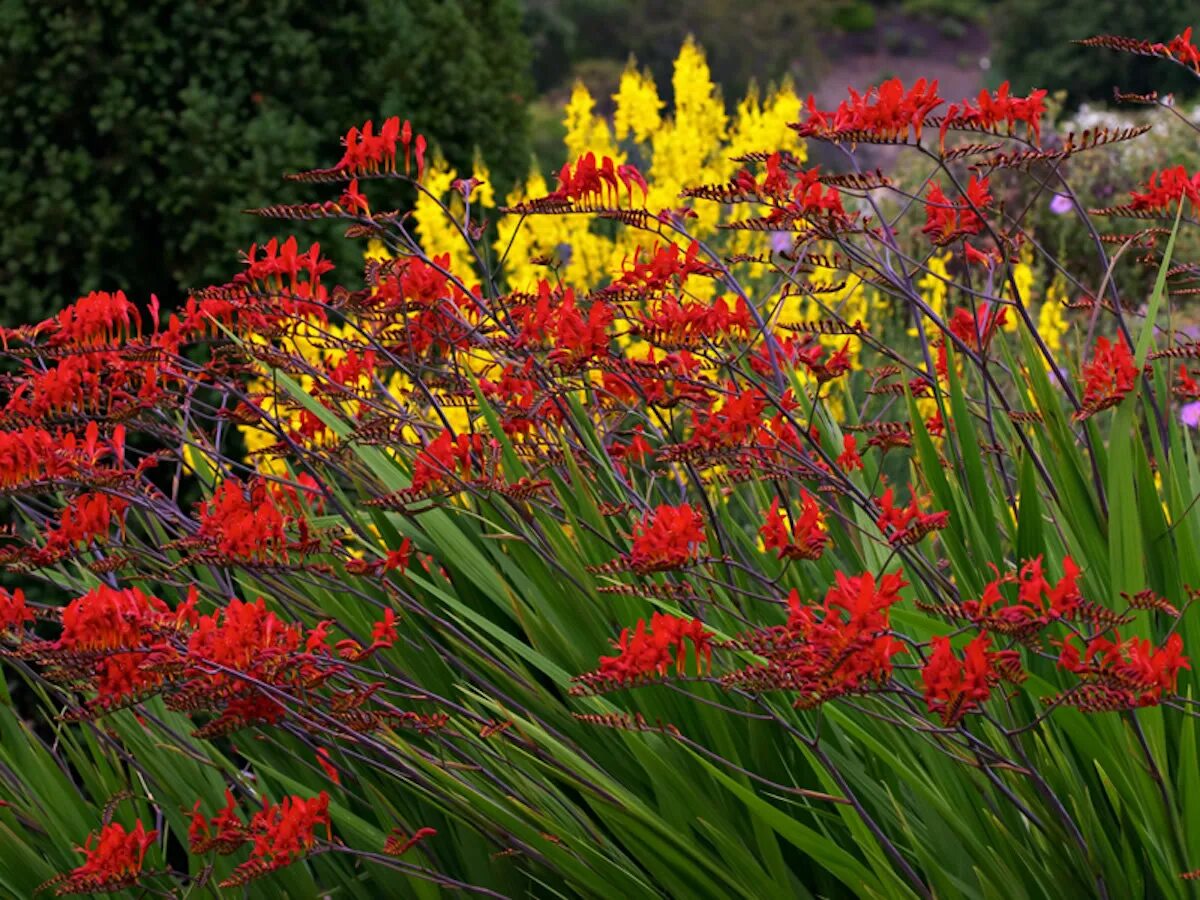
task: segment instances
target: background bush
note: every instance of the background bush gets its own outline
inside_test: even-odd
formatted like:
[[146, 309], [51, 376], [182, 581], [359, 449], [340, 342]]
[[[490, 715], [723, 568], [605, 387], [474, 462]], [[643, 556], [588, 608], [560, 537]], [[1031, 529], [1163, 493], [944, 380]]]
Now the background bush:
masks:
[[120, 287], [139, 300], [154, 291], [166, 302], [178, 299], [184, 289], [213, 280], [233, 262], [231, 249], [273, 235], [271, 226], [241, 214], [247, 205], [300, 199], [278, 176], [329, 152], [326, 136], [389, 110], [403, 110], [458, 165], [469, 165], [475, 147], [487, 146], [493, 171], [502, 181], [525, 171], [529, 157], [526, 118], [528, 53], [515, 0], [341, 0], [320, 4], [289, 0], [195, 2], [84, 0], [68, 4], [10, 0], [0, 6], [0, 206], [0, 276], [5, 284], [0, 319], [7, 323], [37, 319], [84, 291]]
[[1126, 92], [1195, 90], [1195, 81], [1184, 73], [1150, 59], [1115, 53], [1081, 53], [1071, 41], [1101, 34], [1134, 35], [1150, 40], [1166, 42], [1196, 20], [1197, 6], [1189, 0], [1165, 0], [1159, 3], [1130, 3], [1119, 0], [1065, 0], [1050, 7], [1044, 0], [1009, 0], [1000, 7], [995, 17], [998, 63], [1018, 91], [1051, 85], [1064, 87], [1071, 105], [1084, 100], [1112, 100], [1114, 85]]

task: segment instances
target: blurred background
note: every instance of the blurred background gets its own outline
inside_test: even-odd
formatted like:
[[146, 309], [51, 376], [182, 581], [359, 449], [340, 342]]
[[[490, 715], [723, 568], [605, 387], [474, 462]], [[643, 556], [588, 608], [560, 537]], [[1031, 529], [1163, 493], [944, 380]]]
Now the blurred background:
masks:
[[[586, 85], [603, 115], [630, 59], [654, 75], [670, 114], [672, 63], [689, 34], [703, 47], [726, 104], [732, 105], [755, 83], [765, 88], [789, 78], [799, 92], [832, 107], [851, 85], [861, 90], [885, 78], [938, 78], [943, 96], [955, 100], [1010, 79], [1015, 90], [1050, 87], [1060, 116], [1099, 116], [1115, 85], [1126, 91], [1183, 89], [1166, 66], [1129, 56], [1082, 50], [1069, 41], [1105, 32], [1165, 41], [1196, 20], [1196, 0], [890, 0], [326, 0], [68, 0], [0, 0], [0, 326], [36, 321], [88, 290], [122, 288], [139, 304], [155, 291], [167, 305], [179, 302], [188, 288], [224, 278], [237, 267], [237, 251], [272, 235], [271, 224], [240, 213], [246, 206], [302, 200], [301, 192], [279, 180], [281, 173], [336, 161], [338, 135], [368, 119], [397, 114], [412, 120], [461, 172], [482, 155], [499, 196], [534, 167], [551, 172], [564, 162], [563, 109], [577, 81]], [[1200, 151], [1188, 143], [1162, 150], [1194, 170]]]

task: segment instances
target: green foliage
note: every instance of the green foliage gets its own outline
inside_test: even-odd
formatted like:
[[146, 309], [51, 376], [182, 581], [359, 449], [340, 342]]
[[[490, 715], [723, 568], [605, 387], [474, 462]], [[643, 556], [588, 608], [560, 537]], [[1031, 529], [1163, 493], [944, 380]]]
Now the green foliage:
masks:
[[[408, 0], [338, 0], [323, 4], [277, 0], [250, 5], [234, 2], [91, 0], [62, 5], [9, 0], [0, 8], [0, 234], [0, 272], [5, 288], [0, 322], [37, 320], [80, 291], [122, 288], [141, 301], [153, 290], [169, 303], [187, 288], [220, 279], [236, 265], [233, 249], [274, 235], [270, 224], [241, 215], [247, 205], [300, 200], [300, 193], [278, 183], [283, 172], [338, 158], [328, 136], [390, 113], [409, 118], [459, 166], [469, 166], [476, 147], [487, 146], [494, 175], [503, 183], [523, 174], [529, 159], [525, 105], [527, 56], [515, 0]], [[337, 261], [356, 266], [349, 254]]]
[[998, 43], [997, 60], [1016, 91], [1059, 84], [1068, 90], [1070, 102], [1112, 99], [1114, 86], [1128, 92], [1195, 90], [1195, 80], [1154, 60], [1118, 53], [1082, 53], [1069, 42], [1102, 34], [1133, 35], [1154, 41], [1167, 41], [1195, 22], [1196, 6], [1193, 0], [1167, 0], [1152, 4], [1089, 0], [1066, 0], [1052, 6], [1041, 0], [1008, 0], [997, 9]]

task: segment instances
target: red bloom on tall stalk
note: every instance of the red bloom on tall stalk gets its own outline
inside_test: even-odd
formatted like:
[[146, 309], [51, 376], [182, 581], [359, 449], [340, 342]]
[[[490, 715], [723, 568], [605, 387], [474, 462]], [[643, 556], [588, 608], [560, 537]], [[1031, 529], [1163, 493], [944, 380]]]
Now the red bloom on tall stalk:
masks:
[[850, 576], [839, 571], [822, 604], [804, 603], [794, 589], [788, 598], [789, 616], [786, 625], [748, 632], [729, 642], [730, 647], [751, 650], [767, 659], [766, 663], [747, 666], [721, 677], [724, 685], [755, 692], [781, 690], [797, 693], [794, 706], [808, 708], [848, 694], [872, 690], [886, 683], [893, 671], [892, 658], [903, 650], [903, 645], [891, 635], [890, 608], [900, 599], [899, 592], [907, 583], [899, 572], [885, 574], [877, 581], [871, 572]]
[[686, 647], [689, 642], [694, 652], [697, 674], [711, 666], [712, 642], [700, 619], [691, 619], [655, 612], [648, 627], [645, 619], [639, 619], [633, 632], [624, 628], [613, 646], [621, 652], [616, 656], [601, 656], [597, 671], [574, 678], [580, 685], [572, 689], [572, 693], [587, 693], [606, 688], [625, 686], [654, 677], [665, 677], [673, 665], [677, 673], [683, 671], [686, 661]]
[[629, 558], [630, 566], [640, 574], [681, 568], [695, 561], [699, 550], [706, 540], [703, 517], [685, 502], [677, 506], [661, 505], [647, 514], [633, 528], [633, 543]]
[[938, 714], [946, 726], [954, 726], [967, 714], [976, 711], [990, 696], [992, 687], [1004, 677], [1002, 667], [1015, 665], [1019, 658], [1016, 651], [991, 651], [991, 637], [983, 632], [967, 644], [961, 659], [955, 655], [948, 636], [934, 636], [931, 640], [932, 652], [921, 673], [926, 703], [929, 711]]
[[232, 794], [227, 790], [225, 807], [209, 820], [199, 811], [200, 801], [196, 804], [189, 829], [189, 842], [192, 853], [203, 853], [212, 850], [224, 855], [234, 852], [248, 842], [252, 843], [250, 857], [235, 868], [231, 876], [220, 883], [220, 887], [237, 887], [298, 860], [312, 851], [317, 839], [316, 830], [323, 826], [328, 840], [332, 840], [328, 793], [323, 791], [315, 797], [286, 796], [278, 805], [264, 799], [262, 808], [244, 824], [238, 815]]
[[926, 221], [921, 231], [928, 235], [936, 246], [943, 246], [963, 237], [980, 234], [986, 225], [980, 216], [994, 204], [987, 178], [980, 179], [972, 175], [969, 180], [965, 195], [956, 202], [950, 201], [936, 182], [931, 186], [925, 207]]
[[21, 631], [26, 623], [34, 621], [34, 615], [27, 605], [24, 591], [19, 588], [9, 591], [0, 587], [0, 635], [7, 633], [14, 634]]
[[1026, 125], [1026, 137], [1036, 144], [1040, 142], [1041, 119], [1046, 110], [1045, 101], [1047, 91], [1043, 89], [1035, 90], [1025, 97], [1010, 96], [1010, 83], [1006, 81], [993, 93], [981, 90], [976, 100], [967, 99], [949, 106], [940, 126], [940, 144], [944, 147], [946, 133], [953, 128], [962, 129], [997, 130], [1003, 125], [1011, 136], [1017, 123]]
[[[1043, 573], [1043, 556], [1025, 561], [1018, 572], [999, 576], [988, 584], [979, 600], [969, 600], [962, 604], [964, 612], [976, 623], [990, 630], [1007, 633], [1020, 634], [1038, 630], [1055, 620], [1072, 618], [1082, 607], [1083, 601], [1078, 584], [1081, 571], [1070, 556], [1063, 558], [1063, 576], [1052, 586]], [[1016, 603], [1010, 603], [1003, 595], [1001, 587], [1008, 584], [1018, 584]]]
[[56, 895], [111, 893], [138, 885], [146, 852], [156, 839], [157, 831], [146, 831], [140, 820], [131, 831], [117, 823], [112, 823], [89, 835], [83, 846], [75, 848], [86, 856], [84, 863], [69, 873], [60, 875], [43, 885], [39, 890], [53, 887]]
[[1081, 408], [1075, 415], [1076, 421], [1085, 419], [1098, 412], [1116, 405], [1134, 388], [1139, 373], [1129, 346], [1122, 338], [1112, 342], [1101, 336], [1096, 342], [1092, 358], [1082, 369], [1084, 388]]
[[894, 489], [889, 486], [879, 500], [880, 514], [876, 520], [876, 524], [893, 546], [915, 543], [929, 533], [946, 527], [950, 514], [948, 510], [931, 513], [921, 512], [920, 501], [914, 494], [907, 507], [896, 507], [894, 499]]
[[1200, 171], [1189, 175], [1185, 167], [1181, 164], [1151, 174], [1142, 190], [1130, 191], [1131, 202], [1130, 206], [1133, 210], [1147, 212], [1167, 212], [1170, 207], [1184, 199], [1189, 201], [1195, 206], [1200, 206]]
[[765, 548], [776, 550], [779, 559], [818, 559], [831, 539], [826, 529], [824, 516], [817, 501], [805, 491], [801, 491], [799, 510], [793, 517], [790, 529], [780, 507], [780, 499], [775, 497], [760, 530]]
[[795, 128], [802, 137], [822, 137], [835, 140], [844, 139], [852, 141], [864, 136], [886, 141], [904, 142], [911, 136], [919, 139], [927, 117], [945, 101], [937, 94], [938, 82], [919, 78], [907, 92], [898, 77], [871, 88], [861, 95], [851, 88], [849, 98], [832, 111], [818, 109], [811, 94], [808, 99], [805, 119]]
[[1085, 708], [1112, 709], [1157, 706], [1165, 693], [1174, 692], [1180, 670], [1191, 670], [1190, 659], [1183, 654], [1183, 639], [1178, 633], [1173, 633], [1161, 647], [1155, 648], [1149, 640], [1134, 637], [1123, 640], [1117, 631], [1112, 639], [1099, 634], [1089, 642], [1082, 658], [1073, 643], [1074, 635], [1068, 635], [1062, 642], [1058, 666], [1077, 675], [1084, 681], [1083, 690], [1069, 690], [1058, 696], [1063, 702]]

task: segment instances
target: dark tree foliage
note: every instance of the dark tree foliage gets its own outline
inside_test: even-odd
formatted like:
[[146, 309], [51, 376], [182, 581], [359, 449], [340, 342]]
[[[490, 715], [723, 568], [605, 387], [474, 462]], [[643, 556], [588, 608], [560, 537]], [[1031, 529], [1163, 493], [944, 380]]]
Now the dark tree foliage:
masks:
[[814, 29], [825, 23], [834, 4], [829, 0], [695, 0], [684, 3], [673, 0], [525, 0], [525, 27], [535, 51], [534, 74], [540, 89], [553, 89], [570, 77], [571, 65], [585, 59], [613, 59], [623, 64], [631, 54], [652, 71], [660, 86], [669, 84], [672, 64], [684, 39], [691, 33], [704, 47], [714, 76], [730, 97], [741, 97], [751, 79], [766, 83], [788, 74], [809, 75], [818, 49]]
[[1112, 100], [1114, 87], [1126, 92], [1173, 91], [1195, 90], [1196, 81], [1184, 72], [1174, 71], [1160, 60], [1109, 52], [1086, 51], [1070, 42], [1104, 33], [1167, 42], [1189, 25], [1196, 25], [1197, 0], [1161, 0], [1151, 3], [1122, 0], [1063, 0], [1052, 5], [1045, 0], [1007, 0], [998, 7], [995, 20], [998, 27], [997, 58], [1003, 74], [1018, 92], [1048, 85], [1063, 85], [1068, 91], [1070, 105], [1087, 100]]
[[[493, 173], [501, 183], [523, 174], [529, 163], [526, 115], [528, 54], [514, 0], [127, 0], [0, 0], [0, 324], [33, 321], [89, 289], [123, 289], [139, 302], [155, 291], [167, 303], [179, 301], [187, 287], [212, 282], [237, 268], [236, 249], [274, 235], [273, 225], [240, 212], [247, 205], [300, 200], [300, 193], [276, 181], [283, 172], [338, 158], [328, 134], [390, 113], [408, 117], [458, 166], [469, 166], [477, 147], [486, 148]], [[333, 234], [312, 229], [312, 239], [328, 239]]]

